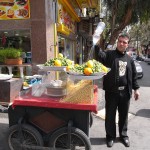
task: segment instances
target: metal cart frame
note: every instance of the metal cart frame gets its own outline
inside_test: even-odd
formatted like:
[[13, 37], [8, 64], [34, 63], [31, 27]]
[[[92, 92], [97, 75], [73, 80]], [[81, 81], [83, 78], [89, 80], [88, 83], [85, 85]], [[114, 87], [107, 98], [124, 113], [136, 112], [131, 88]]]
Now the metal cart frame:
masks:
[[[62, 149], [75, 149], [72, 139], [75, 135], [75, 139], [77, 139], [76, 143], [79, 142], [79, 146], [84, 144], [86, 150], [91, 150], [91, 144], [89, 138], [89, 129], [92, 123], [92, 119], [91, 112], [97, 113], [97, 102], [98, 88], [94, 86], [94, 95], [93, 104], [79, 104], [65, 103], [59, 102], [60, 98], [51, 98], [45, 95], [38, 97], [34, 97], [30, 95], [26, 95], [15, 99], [10, 105], [8, 109], [9, 123], [10, 128], [8, 134], [8, 139], [9, 147], [13, 150], [13, 145], [12, 141], [18, 139], [16, 142], [18, 144], [28, 146], [29, 143], [26, 143], [25, 139], [23, 134], [26, 132], [35, 138], [35, 146], [48, 147], [56, 148], [58, 144], [57, 140], [59, 141], [61, 137], [66, 138], [66, 146], [63, 147], [57, 147]], [[31, 147], [33, 147], [32, 145], [31, 143]]]

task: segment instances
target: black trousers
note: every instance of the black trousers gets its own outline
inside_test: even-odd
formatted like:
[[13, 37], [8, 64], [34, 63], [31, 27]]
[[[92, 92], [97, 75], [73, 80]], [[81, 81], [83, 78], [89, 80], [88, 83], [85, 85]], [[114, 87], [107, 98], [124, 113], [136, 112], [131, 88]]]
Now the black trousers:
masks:
[[115, 122], [116, 116], [116, 112], [118, 109], [118, 116], [119, 136], [123, 138], [128, 137], [127, 134], [128, 118], [128, 114], [130, 102], [130, 96], [127, 90], [124, 90], [120, 91], [116, 92], [118, 93], [108, 92], [106, 90], [105, 95], [106, 104], [105, 102], [106, 115], [105, 122], [106, 137], [107, 139], [112, 138], [116, 138], [116, 120]]

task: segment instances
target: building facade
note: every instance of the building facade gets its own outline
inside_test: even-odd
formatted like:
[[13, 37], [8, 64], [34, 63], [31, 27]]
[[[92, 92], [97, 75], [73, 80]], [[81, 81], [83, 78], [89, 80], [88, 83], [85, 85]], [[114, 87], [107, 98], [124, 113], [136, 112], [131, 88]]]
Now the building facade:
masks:
[[[82, 63], [88, 53], [88, 49], [90, 49], [91, 45], [92, 25], [91, 27], [92, 20], [96, 17], [91, 14], [96, 12], [99, 1], [97, 0], [24, 0], [26, 1], [18, 0], [8, 0], [7, 2], [0, 2], [0, 49], [3, 49], [5, 47], [9, 47], [22, 48], [26, 54], [31, 54], [31, 60], [26, 60], [32, 63], [32, 72], [36, 73], [38, 68], [35, 65], [44, 63], [51, 58], [56, 57], [59, 52], [63, 53], [66, 57], [73, 60], [78, 63]], [[84, 12], [85, 8], [86, 10], [85, 15]]]

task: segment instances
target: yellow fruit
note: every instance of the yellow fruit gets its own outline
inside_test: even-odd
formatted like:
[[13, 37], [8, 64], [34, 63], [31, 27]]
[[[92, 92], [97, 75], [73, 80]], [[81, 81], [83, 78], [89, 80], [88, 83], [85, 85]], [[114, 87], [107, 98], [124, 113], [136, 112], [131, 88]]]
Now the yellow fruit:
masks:
[[61, 61], [57, 59], [56, 61], [55, 59], [54, 65], [57, 66], [61, 66]]
[[91, 75], [93, 72], [91, 68], [87, 67], [85, 68], [84, 69], [84, 74], [87, 75]]
[[71, 68], [71, 66], [67, 66], [66, 69], [68, 72]]
[[103, 65], [102, 68], [103, 72], [107, 73], [108, 72], [108, 68]]
[[63, 58], [63, 54], [61, 53], [59, 53], [58, 56], [59, 58]]
[[75, 64], [75, 67], [78, 67], [79, 65], [80, 64]]
[[92, 60], [90, 60], [87, 62], [87, 66], [90, 68], [94, 67], [92, 66], [94, 65]]
[[23, 86], [29, 86], [27, 82], [23, 82]]
[[74, 62], [69, 59], [67, 59], [68, 64], [70, 65], [74, 64], [72, 63]]

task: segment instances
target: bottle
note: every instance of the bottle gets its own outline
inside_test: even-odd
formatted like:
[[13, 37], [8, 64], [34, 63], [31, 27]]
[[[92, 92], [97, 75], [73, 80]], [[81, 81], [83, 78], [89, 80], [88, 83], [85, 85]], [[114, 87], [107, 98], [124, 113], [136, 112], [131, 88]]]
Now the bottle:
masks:
[[97, 34], [100, 35], [103, 31], [105, 27], [105, 23], [103, 22], [99, 22], [94, 33], [97, 35]]
[[97, 45], [96, 44], [100, 38], [100, 35], [103, 31], [105, 27], [105, 23], [103, 22], [99, 22], [93, 35], [93, 45]]

